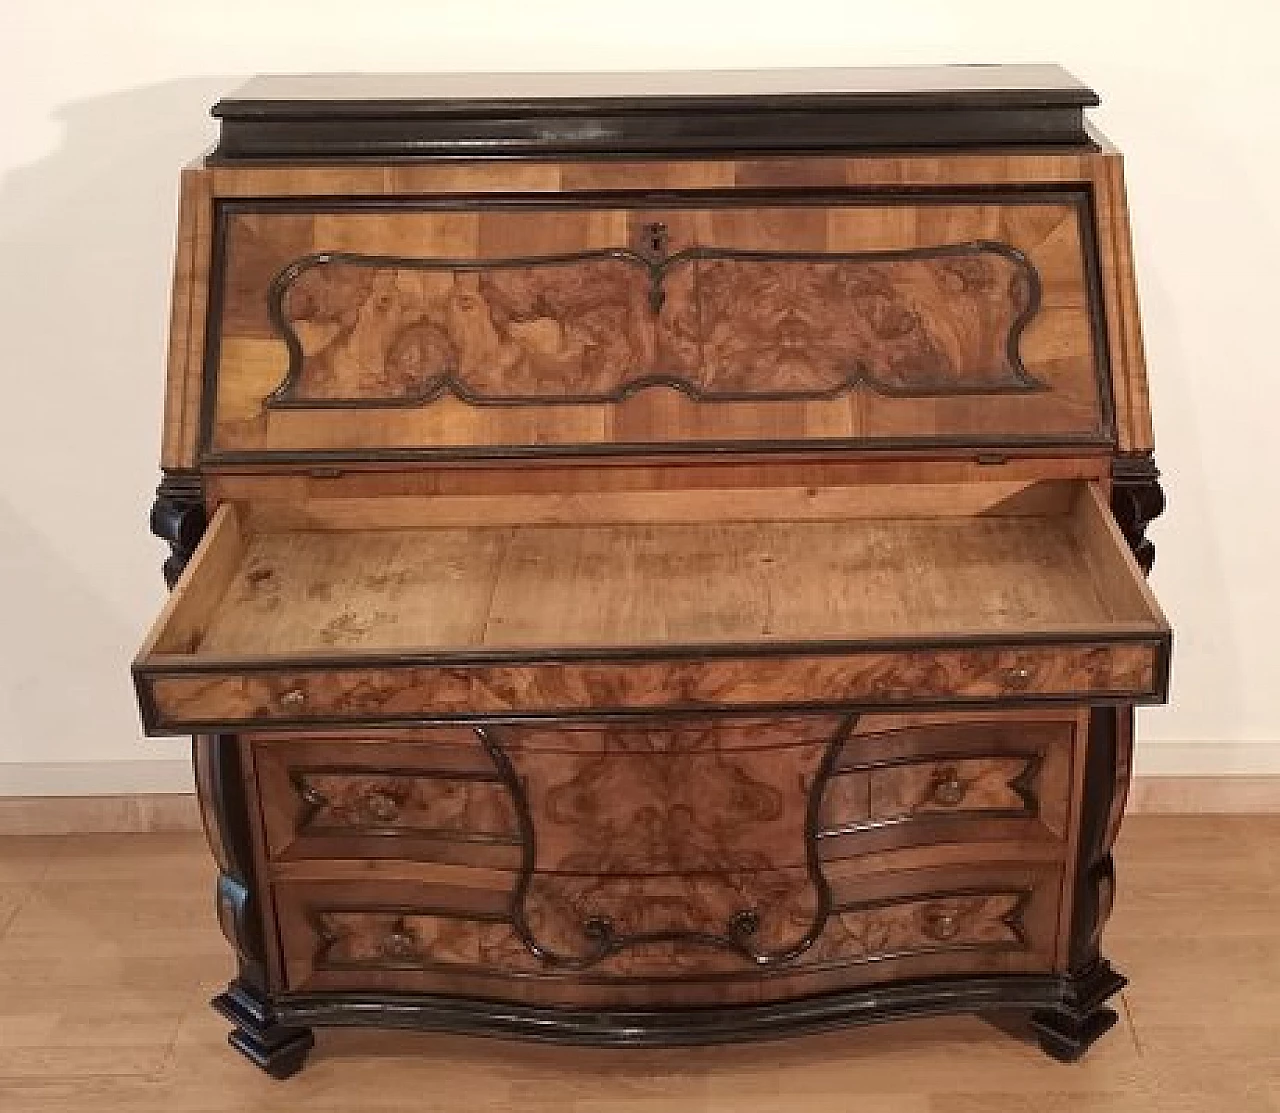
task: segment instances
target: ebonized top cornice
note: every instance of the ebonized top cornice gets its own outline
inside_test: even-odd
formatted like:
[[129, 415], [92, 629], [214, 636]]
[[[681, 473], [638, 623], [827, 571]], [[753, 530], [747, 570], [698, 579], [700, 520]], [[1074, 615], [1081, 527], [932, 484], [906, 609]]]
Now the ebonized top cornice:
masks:
[[890, 150], [925, 148], [1089, 146], [1082, 110], [1099, 102], [1095, 92], [1055, 65], [976, 65], [643, 73], [305, 75], [256, 77], [213, 107], [222, 129], [212, 160], [221, 163], [272, 160], [684, 155], [759, 152]]

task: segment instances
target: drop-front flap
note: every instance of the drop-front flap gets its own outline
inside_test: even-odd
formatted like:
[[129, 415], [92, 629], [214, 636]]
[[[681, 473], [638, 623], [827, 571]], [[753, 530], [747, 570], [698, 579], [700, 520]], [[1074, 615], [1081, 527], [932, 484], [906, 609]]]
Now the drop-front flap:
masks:
[[660, 204], [628, 195], [489, 199], [225, 200], [217, 208], [202, 437], [206, 462], [350, 460], [830, 446], [980, 449], [1113, 444], [1115, 424], [1090, 201], [1083, 188], [1014, 193], [938, 190], [761, 197], [744, 190]]

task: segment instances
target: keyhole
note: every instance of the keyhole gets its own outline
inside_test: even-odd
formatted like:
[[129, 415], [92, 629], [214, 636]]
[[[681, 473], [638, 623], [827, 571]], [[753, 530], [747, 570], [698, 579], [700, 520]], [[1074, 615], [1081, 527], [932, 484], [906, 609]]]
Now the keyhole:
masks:
[[666, 225], [659, 222], [644, 225], [643, 251], [651, 260], [661, 260], [667, 253], [668, 237], [668, 230]]

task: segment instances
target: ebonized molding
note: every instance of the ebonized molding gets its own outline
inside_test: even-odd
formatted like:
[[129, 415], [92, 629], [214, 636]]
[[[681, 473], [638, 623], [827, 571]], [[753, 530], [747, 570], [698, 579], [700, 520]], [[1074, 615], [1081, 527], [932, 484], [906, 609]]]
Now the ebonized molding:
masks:
[[1164, 493], [1159, 482], [1160, 472], [1151, 454], [1132, 456], [1119, 456], [1112, 461], [1112, 488], [1111, 509], [1143, 572], [1149, 573], [1154, 565], [1156, 552], [1154, 543], [1145, 536], [1150, 523], [1164, 511], [1166, 504]]
[[714, 1007], [615, 1010], [532, 1006], [461, 997], [408, 994], [283, 994], [274, 1002], [276, 1022], [301, 1028], [312, 1026], [390, 1027], [508, 1037], [585, 1046], [632, 1047], [671, 1047], [778, 1038], [853, 1024], [870, 1024], [909, 1018], [974, 1012], [998, 1015], [1008, 1011], [1054, 1015], [1079, 1011], [1101, 993], [1108, 995], [1119, 988], [1106, 966], [1087, 980], [1053, 975], [1014, 975], [916, 980], [777, 1003]]
[[210, 162], [235, 164], [270, 159], [317, 160], [612, 156], [889, 150], [982, 147], [1094, 147], [1084, 124], [1083, 109], [1100, 103], [1097, 94], [1057, 66], [949, 66], [827, 71], [725, 71], [709, 74], [583, 74], [290, 77], [260, 77], [218, 103], [212, 113], [220, 122], [220, 138]]
[[162, 571], [167, 585], [172, 588], [196, 549], [207, 525], [200, 473], [181, 471], [166, 471], [159, 485], [150, 515], [150, 529], [153, 534], [169, 545], [171, 555], [163, 562]]
[[261, 993], [243, 981], [235, 981], [212, 1001], [213, 1008], [235, 1026], [228, 1037], [229, 1044], [272, 1077], [282, 1080], [297, 1072], [303, 1065], [308, 1053], [314, 1045], [314, 1036], [308, 1028], [281, 1023], [273, 1008]]

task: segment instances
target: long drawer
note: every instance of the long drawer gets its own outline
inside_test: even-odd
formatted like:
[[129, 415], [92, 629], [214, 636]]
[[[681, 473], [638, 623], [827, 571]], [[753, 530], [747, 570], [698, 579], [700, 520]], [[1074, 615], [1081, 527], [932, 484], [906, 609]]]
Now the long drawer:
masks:
[[390, 881], [284, 882], [272, 888], [280, 936], [284, 987], [292, 992], [317, 990], [456, 993], [524, 1001], [626, 1004], [683, 1004], [775, 999], [905, 977], [990, 972], [1047, 972], [1055, 968], [1062, 876], [1055, 865], [981, 864], [874, 874], [834, 870], [829, 890], [816, 896], [800, 870], [631, 879], [560, 875], [544, 879], [515, 906], [502, 894], [442, 885]]
[[234, 504], [220, 507], [199, 550], [134, 664], [144, 721], [149, 733], [412, 723], [433, 719], [610, 712], [722, 710], [826, 706], [872, 709], [942, 705], [1160, 701], [1167, 685], [1170, 632], [1099, 493], [1092, 485], [1052, 484], [973, 515], [954, 508], [931, 517], [796, 521], [273, 531], [247, 528]]
[[426, 728], [341, 735], [254, 735], [247, 740], [261, 803], [265, 856], [272, 862], [336, 859], [389, 858], [517, 870], [525, 864], [539, 873], [654, 875], [801, 868], [813, 857], [824, 861], [943, 840], [1064, 846], [1069, 836], [1072, 777], [1083, 741], [1078, 713], [1064, 711], [1015, 714], [976, 713], [897, 722], [828, 714], [585, 721]]

